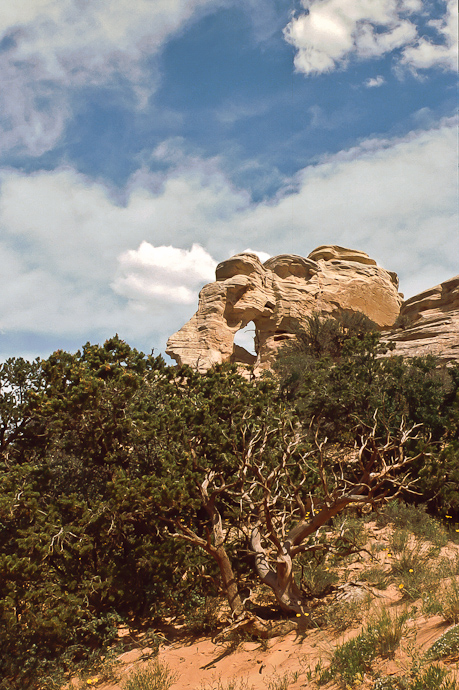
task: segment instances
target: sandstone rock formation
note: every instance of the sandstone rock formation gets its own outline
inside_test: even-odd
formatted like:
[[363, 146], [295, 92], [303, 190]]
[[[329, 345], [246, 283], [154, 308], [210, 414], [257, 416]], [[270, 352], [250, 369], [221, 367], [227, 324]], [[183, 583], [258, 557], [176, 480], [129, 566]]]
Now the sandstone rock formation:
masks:
[[[180, 364], [187, 364], [203, 372], [218, 363], [229, 361], [252, 364], [256, 372], [270, 367], [280, 345], [293, 338], [298, 328], [304, 327], [308, 316], [316, 312], [332, 315], [339, 311], [363, 312], [381, 328], [391, 327], [399, 314], [402, 298], [398, 291], [398, 277], [380, 267], [365, 253], [335, 246], [320, 246], [306, 258], [295, 255], [282, 255], [271, 258], [263, 264], [255, 254], [239, 254], [219, 264], [216, 269], [216, 281], [205, 286], [200, 292], [198, 311], [180, 330], [169, 338], [166, 352]], [[234, 343], [234, 335], [252, 321], [255, 326], [255, 356]]]
[[459, 275], [444, 282], [409, 299], [403, 304], [399, 317], [395, 325], [401, 325], [389, 334], [383, 333], [383, 339], [395, 344], [394, 354], [399, 354], [405, 356], [421, 356], [429, 354], [435, 355], [444, 363], [455, 361], [459, 362]]

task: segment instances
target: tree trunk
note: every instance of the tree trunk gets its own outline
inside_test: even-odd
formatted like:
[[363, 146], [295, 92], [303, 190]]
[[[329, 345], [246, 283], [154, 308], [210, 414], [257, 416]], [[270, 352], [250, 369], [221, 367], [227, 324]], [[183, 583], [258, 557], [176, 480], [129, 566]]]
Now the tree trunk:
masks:
[[293, 612], [303, 614], [305, 602], [304, 597], [295, 582], [293, 573], [292, 560], [286, 548], [283, 553], [278, 555], [276, 567], [276, 571], [273, 570], [268, 561], [266, 553], [261, 544], [261, 536], [258, 526], [251, 531], [250, 544], [255, 556], [255, 567], [258, 575], [264, 584], [270, 587], [273, 591], [282, 609], [288, 612]]
[[243, 615], [245, 611], [238, 589], [236, 581], [230, 560], [223, 545], [221, 545], [212, 549], [212, 555], [218, 563], [225, 591], [233, 616], [233, 617], [238, 618]]
[[338, 499], [330, 506], [325, 507], [308, 522], [301, 522], [292, 528], [284, 541], [280, 546], [282, 551], [278, 553], [276, 561], [276, 571], [270, 566], [266, 552], [261, 543], [261, 534], [258, 526], [252, 530], [250, 541], [251, 548], [255, 555], [255, 569], [262, 582], [272, 589], [281, 607], [286, 611], [304, 615], [305, 597], [295, 582], [293, 570], [293, 558], [302, 550], [301, 545], [304, 540], [330, 519], [343, 510], [357, 498], [345, 496]]
[[238, 618], [244, 615], [245, 610], [238, 589], [236, 580], [232, 566], [224, 545], [225, 539], [222, 524], [221, 516], [215, 505], [215, 495], [209, 500], [207, 494], [207, 485], [203, 483], [202, 490], [202, 497], [208, 500], [203, 501], [206, 510], [211, 520], [212, 526], [213, 544], [208, 543], [208, 551], [218, 563], [226, 595], [234, 618]]

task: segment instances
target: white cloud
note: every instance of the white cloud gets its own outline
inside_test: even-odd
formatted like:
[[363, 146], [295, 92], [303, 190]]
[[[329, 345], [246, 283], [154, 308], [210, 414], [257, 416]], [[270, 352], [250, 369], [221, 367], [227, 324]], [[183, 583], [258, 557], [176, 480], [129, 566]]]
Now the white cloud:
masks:
[[[107, 188], [69, 169], [28, 175], [5, 169], [0, 176], [0, 259], [4, 267], [0, 275], [0, 331], [14, 332], [28, 330], [38, 334], [54, 334], [66, 337], [79, 333], [103, 333], [107, 336], [117, 331], [129, 338], [140, 338], [153, 331], [157, 334], [176, 330], [186, 316], [185, 303], [196, 302], [200, 287], [214, 278], [215, 259], [201, 247], [219, 224], [236, 216], [249, 202], [248, 195], [233, 188], [215, 166], [191, 160], [186, 170], [180, 169], [162, 181], [158, 192], [158, 180], [145, 173], [136, 175], [137, 186], [132, 186], [126, 204], [119, 204]], [[148, 306], [148, 321], [138, 313]]]
[[145, 59], [155, 55], [170, 36], [180, 30], [195, 13], [209, 9], [215, 9], [216, 0], [137, 0], [133, 3], [122, 0], [17, 0], [13, 2], [2, 2], [0, 9], [0, 40], [5, 37], [9, 43], [0, 55], [0, 125], [4, 132], [1, 143], [3, 149], [19, 147], [32, 155], [39, 155], [53, 146], [58, 140], [69, 112], [67, 89], [86, 85], [101, 85], [120, 75], [131, 83], [140, 105], [146, 104], [155, 86], [151, 62], [147, 69]]
[[385, 78], [380, 75], [376, 76], [378, 77], [368, 79], [364, 82], [364, 86], [368, 88], [373, 88], [381, 86], [385, 83]]
[[69, 115], [69, 108], [66, 97], [60, 89], [51, 89], [49, 84], [34, 78], [36, 71], [34, 67], [22, 70], [10, 61], [7, 54], [0, 55], [0, 153], [18, 146], [26, 150], [31, 155], [36, 156], [40, 155], [51, 148], [62, 134], [65, 122]]
[[248, 248], [242, 251], [242, 253], [248, 253], [255, 254], [260, 260], [263, 263], [268, 260], [271, 256], [271, 255], [265, 252], [261, 251], [253, 250], [249, 248]]
[[[423, 7], [421, 0], [302, 0], [307, 11], [293, 17], [284, 30], [285, 39], [296, 48], [295, 65], [297, 70], [306, 74], [316, 74], [328, 72], [344, 64], [353, 54], [362, 59], [379, 57], [398, 49], [404, 48], [402, 62], [414, 67], [437, 66], [451, 66], [452, 38], [454, 30], [451, 16], [453, 0], [448, 0], [448, 17], [430, 21], [444, 38], [444, 44], [433, 47], [425, 38], [418, 39], [418, 30], [414, 22], [414, 13], [422, 11]], [[436, 61], [433, 57], [432, 52], [436, 52]], [[444, 56], [445, 51], [450, 58]]]
[[0, 34], [14, 33], [16, 44], [13, 54], [16, 60], [40, 62], [43, 72], [48, 78], [66, 82], [96, 80], [114, 71], [131, 72], [136, 69], [133, 62], [147, 55], [154, 54], [171, 34], [175, 32], [199, 9], [210, 3], [210, 0], [136, 0], [135, 4], [123, 0], [92, 0], [86, 3], [79, 0], [21, 0], [21, 2], [9, 3], [9, 7], [0, 11]]
[[402, 291], [412, 294], [422, 287], [426, 288], [457, 273], [459, 251], [456, 152], [457, 123], [454, 119], [427, 131], [418, 131], [399, 139], [375, 139], [364, 141], [360, 146], [325, 158], [317, 166], [310, 166], [299, 173], [297, 180], [297, 192], [279, 199], [276, 205], [261, 204], [245, 213], [238, 223], [238, 233], [264, 238], [264, 245], [273, 253], [292, 252], [305, 255], [316, 246], [329, 243], [364, 250], [388, 269], [399, 273]]
[[210, 282], [215, 279], [215, 268], [217, 263], [199, 244], [193, 244], [191, 250], [185, 250], [170, 246], [153, 247], [150, 243], [143, 241], [138, 250], [130, 250], [120, 255], [119, 260], [120, 268], [119, 275], [112, 284], [113, 289], [119, 294], [131, 300], [136, 304], [145, 308], [150, 301], [164, 300], [168, 302], [189, 304], [195, 302], [197, 293], [204, 283]]
[[177, 169], [165, 177], [160, 185], [144, 171], [133, 179], [126, 203], [118, 203], [107, 188], [68, 169], [27, 175], [4, 169], [0, 179], [0, 262], [0, 330], [77, 338], [80, 344], [87, 339], [107, 337], [116, 332], [143, 349], [150, 344], [163, 350], [166, 338], [192, 316], [200, 287], [213, 279], [215, 262], [252, 247], [264, 247], [259, 258], [284, 253], [306, 255], [317, 246], [329, 243], [364, 250], [386, 268], [400, 273], [401, 290], [410, 296], [458, 273], [459, 240], [457, 229], [456, 122], [448, 120], [428, 130], [416, 131], [401, 139], [367, 139], [358, 146], [331, 156], [301, 171], [294, 180], [295, 192], [285, 192], [269, 202], [253, 203], [245, 192], [233, 188], [214, 162], [180, 159]]
[[406, 47], [403, 52], [402, 59], [402, 64], [406, 65], [414, 71], [435, 67], [456, 70], [458, 65], [458, 28], [457, 5], [456, 0], [446, 0], [446, 12], [445, 16], [438, 20], [432, 20], [427, 23], [435, 29], [441, 42], [435, 42], [423, 36], [417, 41], [416, 45]]

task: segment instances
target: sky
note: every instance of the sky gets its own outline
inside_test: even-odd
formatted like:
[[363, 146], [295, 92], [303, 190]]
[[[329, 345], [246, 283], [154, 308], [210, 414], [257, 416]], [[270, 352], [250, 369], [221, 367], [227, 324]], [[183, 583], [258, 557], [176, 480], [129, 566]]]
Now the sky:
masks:
[[196, 312], [200, 287], [214, 279], [216, 263], [244, 250], [259, 252], [263, 258], [287, 252], [307, 256], [317, 245], [334, 244], [365, 251], [382, 266], [397, 273], [406, 299], [459, 273], [457, 102], [457, 10], [455, 0], [25, 0], [15, 0], [0, 5], [0, 357], [46, 357], [58, 348], [74, 352], [87, 342], [99, 343], [116, 334], [143, 352], [164, 353], [166, 340]]

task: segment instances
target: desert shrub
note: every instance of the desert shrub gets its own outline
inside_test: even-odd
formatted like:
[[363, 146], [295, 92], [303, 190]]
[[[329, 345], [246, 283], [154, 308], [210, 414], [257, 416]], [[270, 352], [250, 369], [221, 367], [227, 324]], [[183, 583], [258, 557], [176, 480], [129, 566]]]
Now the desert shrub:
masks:
[[436, 519], [427, 514], [426, 509], [426, 505], [415, 506], [407, 504], [401, 501], [390, 501], [378, 514], [376, 523], [380, 526], [391, 524], [396, 528], [393, 539], [407, 539], [409, 531], [420, 539], [429, 541], [436, 546], [443, 546], [447, 543], [448, 537], [445, 527]]
[[[146, 357], [114, 337], [102, 347], [88, 345], [75, 355], [59, 352], [29, 368], [21, 361], [0, 367], [0, 420], [4, 425], [0, 462], [0, 644], [3, 653], [0, 659], [0, 688], [32, 688], [58, 665], [62, 672], [85, 660], [94, 648], [110, 644], [117, 636], [117, 625], [123, 620], [189, 610], [213, 590], [206, 584], [204, 593], [202, 575], [213, 577], [212, 563], [205, 563], [199, 551], [191, 552], [170, 536], [152, 499], [159, 454], [172, 458], [183, 453], [182, 424], [176, 424], [183, 402], [177, 390], [176, 370], [166, 366], [161, 358]], [[172, 440], [164, 451], [156, 438], [166, 432]], [[200, 517], [190, 505], [186, 517], [198, 524]]]
[[[374, 329], [369, 331], [363, 328], [345, 330], [333, 319], [325, 320], [313, 315], [297, 347], [287, 346], [276, 364], [281, 380], [281, 390], [287, 400], [292, 402], [308, 426], [313, 418], [330, 440], [341, 442], [357, 440], [363, 426], [373, 426], [375, 409], [379, 412], [378, 431], [399, 428], [403, 420], [408, 424], [422, 423], [423, 433], [438, 442], [450, 424], [449, 406], [453, 391], [459, 384], [453, 374], [438, 371], [434, 357], [404, 359], [398, 356], [380, 357], [390, 348], [380, 341], [380, 335]], [[418, 474], [425, 463], [423, 458], [416, 468]]]
[[[63, 672], [83, 661], [93, 650], [114, 640], [120, 622], [189, 611], [218, 593], [222, 582], [217, 566], [207, 554], [175, 538], [182, 523], [196, 535], [195, 544], [204, 545], [212, 522], [202, 503], [199, 487], [218, 468], [215, 490], [224, 525], [229, 527], [227, 545], [238, 587], [255, 578], [241, 527], [240, 460], [248, 458], [257, 438], [263, 449], [263, 468], [277, 468], [292, 438], [301, 435], [301, 443], [287, 462], [289, 482], [280, 482], [274, 505], [287, 516], [299, 503], [298, 482], [305, 497], [312, 491], [319, 505], [325, 490], [317, 487], [317, 460], [310, 456], [300, 472], [298, 458], [305, 458], [317, 439], [328, 437], [331, 450], [323, 470], [338, 489], [355, 481], [359, 470], [355, 462], [342, 462], [342, 443], [352, 452], [364, 434], [376, 424], [379, 440], [399, 431], [402, 421], [421, 424], [418, 439], [411, 439], [404, 451], [420, 457], [413, 471], [419, 475], [434, 506], [440, 477], [433, 461], [428, 466], [426, 453], [439, 438], [444, 440], [439, 456], [448, 474], [443, 489], [455, 501], [457, 460], [454, 455], [459, 375], [447, 373], [448, 385], [436, 374], [434, 360], [379, 358], [386, 347], [366, 325], [348, 316], [333, 325], [311, 320], [306, 353], [293, 352], [294, 362], [280, 383], [267, 377], [255, 385], [239, 377], [234, 367], [223, 365], [202, 376], [186, 367], [167, 367], [161, 357], [145, 356], [114, 336], [102, 346], [87, 344], [75, 354], [58, 351], [43, 361], [10, 360], [0, 366], [0, 644], [0, 689], [33, 689], [58, 664]], [[330, 525], [338, 560], [363, 544], [356, 525]], [[321, 560], [304, 560], [306, 589], [313, 593], [326, 591], [334, 577]], [[300, 372], [294, 385], [286, 384], [298, 362]], [[212, 625], [204, 608], [201, 625]], [[254, 474], [260, 468], [247, 462]], [[225, 481], [231, 490], [220, 491]]]
[[[419, 468], [419, 491], [423, 493], [424, 501], [428, 501], [429, 509], [442, 517], [449, 515], [448, 522], [459, 521], [459, 443], [457, 439], [459, 432], [459, 423], [457, 419], [459, 415], [459, 392], [453, 404], [447, 411], [455, 415], [455, 421], [451, 422], [453, 429], [445, 434], [444, 442], [438, 453], [435, 454]], [[459, 535], [455, 533], [451, 535], [455, 541]]]

